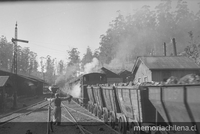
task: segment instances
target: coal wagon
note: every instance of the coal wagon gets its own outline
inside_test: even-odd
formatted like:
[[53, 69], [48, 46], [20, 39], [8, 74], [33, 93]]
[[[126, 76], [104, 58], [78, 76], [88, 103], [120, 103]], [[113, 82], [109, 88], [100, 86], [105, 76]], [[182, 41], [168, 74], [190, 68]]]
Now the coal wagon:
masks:
[[144, 88], [140, 88], [139, 86], [135, 85], [133, 86], [117, 86], [115, 87], [116, 91], [116, 96], [120, 107], [121, 113], [116, 113], [117, 116], [116, 117], [118, 122], [115, 123], [118, 124], [118, 129], [121, 133], [125, 134], [128, 130], [131, 133], [139, 133], [140, 131], [139, 129], [137, 130], [134, 128], [138, 127], [138, 128], [142, 126], [151, 126], [156, 124], [154, 124], [156, 121], [156, 110], [154, 106], [152, 104], [149, 99], [149, 94], [148, 89]]
[[[171, 125], [172, 126], [182, 126], [189, 127], [191, 130], [193, 126], [195, 130], [195, 131], [190, 130], [190, 134], [199, 134], [200, 132], [200, 123], [199, 125], [200, 119], [200, 115], [199, 117], [200, 111], [200, 96], [199, 98], [200, 92], [200, 84], [175, 84], [173, 85], [154, 86], [150, 86], [148, 87], [149, 93], [149, 99], [153, 105], [163, 118], [167, 124]], [[178, 133], [187, 133], [186, 129], [184, 132], [184, 130], [180, 132], [175, 132]]]
[[105, 107], [103, 108], [103, 112], [102, 114], [104, 122], [109, 122], [112, 127], [114, 128], [116, 124], [117, 120], [116, 113], [121, 113], [121, 109], [120, 109], [116, 94], [116, 90], [115, 86], [102, 86], [103, 97], [105, 100]]

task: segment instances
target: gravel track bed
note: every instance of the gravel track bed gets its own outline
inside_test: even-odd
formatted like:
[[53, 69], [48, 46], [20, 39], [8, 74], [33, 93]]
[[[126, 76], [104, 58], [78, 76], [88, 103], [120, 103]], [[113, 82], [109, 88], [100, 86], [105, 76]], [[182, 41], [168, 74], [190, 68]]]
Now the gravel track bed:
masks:
[[[71, 103], [65, 102], [62, 103], [66, 106], [67, 106], [69, 111], [77, 121], [79, 125], [80, 125], [85, 129], [92, 133], [93, 134], [117, 134], [117, 132], [113, 130], [105, 124], [99, 119], [92, 114], [84, 108], [79, 105], [76, 103], [72, 101]], [[62, 109], [62, 114], [64, 115], [71, 120], [73, 120], [71, 116], [68, 113], [64, 107]], [[82, 113], [84, 114], [80, 114], [80, 112]], [[88, 133], [86, 132], [86, 134], [90, 134]], [[75, 110], [70, 110], [73, 109]]]

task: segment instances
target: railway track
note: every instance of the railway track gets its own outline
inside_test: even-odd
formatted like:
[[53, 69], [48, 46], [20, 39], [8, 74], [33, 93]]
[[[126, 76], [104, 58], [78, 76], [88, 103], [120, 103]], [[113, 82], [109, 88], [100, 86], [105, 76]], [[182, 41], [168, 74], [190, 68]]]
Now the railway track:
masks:
[[48, 104], [49, 106], [49, 102], [44, 100], [45, 101], [41, 101], [33, 104], [27, 107], [22, 108], [15, 111], [7, 114], [1, 117], [0, 120], [0, 127], [3, 126], [8, 123], [17, 118], [19, 118], [23, 116], [28, 115], [37, 110], [47, 106]]
[[84, 126], [79, 125], [79, 124], [76, 119], [70, 112], [68, 108], [63, 105], [63, 106], [66, 110], [68, 114], [69, 114], [72, 119], [71, 121], [70, 119], [65, 116], [67, 115], [63, 115], [64, 117], [65, 118], [66, 118], [75, 124], [79, 129], [82, 134], [86, 134], [87, 133], [92, 134], [92, 133], [84, 128], [82, 127]]
[[101, 120], [94, 116], [85, 109], [76, 103], [77, 102], [72, 101], [69, 105], [67, 102], [63, 102], [62, 105], [62, 107], [66, 110], [63, 110], [63, 114], [62, 116], [68, 120], [72, 122], [77, 126], [82, 134], [108, 134], [106, 133], [113, 134], [118, 134], [120, 133], [116, 131], [106, 124]]

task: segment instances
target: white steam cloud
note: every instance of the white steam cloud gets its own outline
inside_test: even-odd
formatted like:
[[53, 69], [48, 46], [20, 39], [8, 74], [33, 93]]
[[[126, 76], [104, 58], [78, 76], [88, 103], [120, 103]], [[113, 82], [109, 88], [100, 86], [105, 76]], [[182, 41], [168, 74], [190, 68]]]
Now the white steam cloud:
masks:
[[80, 98], [81, 94], [81, 90], [80, 83], [76, 83], [78, 84], [73, 85], [69, 93], [69, 94], [75, 98]]
[[90, 73], [98, 69], [99, 65], [99, 62], [97, 58], [93, 58], [92, 61], [93, 62], [87, 63], [84, 67], [84, 72], [85, 74]]

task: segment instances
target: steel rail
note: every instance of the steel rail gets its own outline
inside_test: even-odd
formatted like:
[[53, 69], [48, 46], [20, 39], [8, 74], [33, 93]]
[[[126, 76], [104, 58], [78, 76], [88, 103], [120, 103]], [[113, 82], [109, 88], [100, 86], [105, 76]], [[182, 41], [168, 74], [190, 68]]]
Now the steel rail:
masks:
[[[5, 122], [0, 122], [0, 126], [3, 126], [9, 123], [11, 122], [9, 121], [11, 121], [22, 116], [27, 115], [28, 115], [33, 112], [44, 107], [48, 105], [48, 103], [44, 105], [43, 105], [40, 107], [25, 113], [17, 115], [11, 118], [4, 121]], [[37, 104], [33, 106], [31, 107], [33, 107], [39, 105]], [[28, 107], [27, 109], [32, 108], [30, 107]], [[6, 117], [6, 116], [2, 118], [0, 119], [2, 119]], [[22, 109], [20, 110], [25, 110], [23, 109]], [[20, 111], [19, 109], [18, 111]], [[44, 102], [45, 102], [45, 101], [44, 100]], [[13, 114], [14, 114], [14, 113], [13, 112]]]
[[[71, 110], [75, 112], [83, 115], [91, 118], [98, 121], [102, 122], [104, 122], [96, 117], [91, 116], [79, 111], [74, 109], [67, 106], [63, 106], [66, 107]], [[76, 102], [75, 101], [75, 103], [76, 103]], [[77, 105], [78, 105], [78, 104], [77, 103]]]
[[0, 120], [15, 113], [25, 109], [27, 109], [42, 103], [46, 101], [47, 100], [42, 100], [42, 101], [32, 104], [27, 107], [21, 108], [14, 111], [8, 113], [0, 117]]
[[[80, 130], [82, 132], [82, 134], [85, 134], [84, 131], [88, 132], [89, 134], [92, 134], [92, 133], [85, 129], [82, 126], [78, 125], [77, 121], [74, 119], [74, 117], [71, 115], [71, 113], [68, 111], [68, 109], [65, 108], [64, 106], [63, 107], [66, 109], [66, 111], [68, 112], [69, 115], [72, 117], [72, 119], [74, 119], [74, 121], [72, 121], [71, 119], [62, 114], [62, 116], [74, 124], [77, 125]], [[53, 109], [53, 107], [52, 106], [50, 106], [51, 109]], [[83, 131], [83, 130], [85, 130]], [[63, 104], [62, 104], [63, 105]]]
[[[111, 128], [112, 127], [106, 124], [103, 120], [97, 118], [96, 116], [94, 117], [83, 113], [78, 111], [71, 108], [69, 108], [71, 110], [99, 121], [105, 124], [104, 125], [111, 129], [111, 130], [114, 131], [116, 134], [122, 134], [120, 132], [116, 131], [116, 130]], [[77, 104], [74, 100], [72, 100], [75, 104], [79, 106], [79, 104]], [[67, 107], [67, 106], [66, 106]], [[87, 110], [86, 110], [87, 111]], [[96, 118], [95, 117], [96, 117]]]
[[67, 107], [62, 103], [62, 105], [68, 113], [72, 118], [74, 120], [73, 123], [75, 123], [80, 130], [82, 134], [85, 134], [84, 130], [85, 131], [90, 134], [94, 134], [85, 129], [80, 125], [78, 123], [74, 116], [70, 113]]

